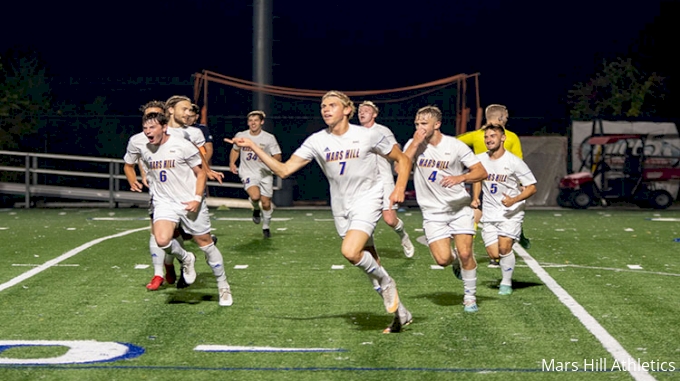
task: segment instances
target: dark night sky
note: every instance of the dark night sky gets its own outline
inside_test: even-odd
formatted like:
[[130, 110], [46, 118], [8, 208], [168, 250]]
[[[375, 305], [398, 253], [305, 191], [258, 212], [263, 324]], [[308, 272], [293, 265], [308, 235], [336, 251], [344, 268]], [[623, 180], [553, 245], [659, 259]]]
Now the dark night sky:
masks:
[[[481, 0], [360, 1], [330, 2], [274, 0], [273, 85], [310, 89], [371, 90], [413, 85], [462, 73], [480, 72], [482, 104], [503, 103], [517, 116], [565, 117], [563, 99], [574, 82], [587, 80], [601, 65], [603, 59], [632, 55], [673, 80], [674, 37], [670, 34], [672, 21], [679, 13], [678, 2], [571, 1], [567, 2]], [[16, 15], [1, 26], [0, 53], [13, 46], [29, 47], [38, 51], [54, 76], [105, 77], [176, 76], [190, 80], [191, 74], [206, 69], [242, 79], [252, 79], [252, 2], [235, 0], [137, 1], [122, 0], [117, 2], [90, 2], [86, 5], [68, 6], [69, 2], [13, 2], [3, 13]]]

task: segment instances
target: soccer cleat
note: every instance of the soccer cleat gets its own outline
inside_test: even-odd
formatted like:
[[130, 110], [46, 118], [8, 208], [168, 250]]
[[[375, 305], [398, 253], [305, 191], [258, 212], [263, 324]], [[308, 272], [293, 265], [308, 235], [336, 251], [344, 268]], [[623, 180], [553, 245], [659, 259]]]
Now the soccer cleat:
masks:
[[391, 324], [385, 329], [383, 331], [384, 334], [397, 333], [401, 332], [403, 328], [411, 324], [413, 320], [412, 315], [409, 311], [404, 308], [405, 314], [401, 315], [397, 313], [394, 318]]
[[511, 286], [507, 285], [500, 285], [498, 294], [501, 295], [508, 295], [512, 294], [513, 290]]
[[259, 209], [255, 209], [254, 211], [253, 209], [252, 219], [255, 224], [260, 224], [261, 220], [260, 211]]
[[180, 274], [180, 277], [178, 281], [177, 282], [176, 287], [177, 289], [181, 289], [189, 287], [189, 285], [185, 282], [183, 274]]
[[500, 268], [500, 263], [499, 259], [493, 259], [493, 258], [489, 260], [489, 264], [488, 267], [491, 268]]
[[464, 303], [464, 311], [466, 312], [473, 313], [478, 311], [478, 307], [476, 303], [476, 299], [472, 299], [468, 300], [465, 300]]
[[531, 243], [530, 239], [526, 238], [523, 233], [523, 230], [520, 235], [519, 243], [523, 248], [527, 250], [531, 248]]
[[270, 229], [263, 229], [263, 234], [264, 238], [270, 238], [271, 236], [271, 234]]
[[176, 274], [175, 269], [173, 264], [169, 264], [169, 265], [165, 264], [165, 279], [168, 284], [174, 284], [176, 280]]
[[154, 291], [158, 290], [161, 285], [163, 281], [163, 277], [157, 275], [152, 278], [152, 279], [146, 286], [146, 288], [150, 291]]
[[233, 298], [231, 293], [230, 288], [220, 288], [219, 291], [219, 305], [222, 306], [231, 306], [233, 303]]
[[214, 245], [217, 245], [218, 239], [219, 238], [215, 236], [217, 235], [211, 234], [211, 239]]
[[404, 235], [401, 240], [401, 244], [403, 248], [404, 254], [406, 258], [412, 258], [414, 255], [415, 249], [410, 239], [408, 234], [404, 232]]
[[193, 284], [196, 279], [197, 274], [194, 267], [196, 258], [194, 254], [190, 252], [186, 252], [187, 254], [185, 259], [182, 263], [182, 270], [184, 282], [188, 285]]
[[386, 311], [389, 313], [393, 313], [397, 311], [399, 304], [399, 300], [398, 293], [396, 288], [396, 284], [392, 278], [390, 278], [386, 286], [382, 287], [382, 294]]

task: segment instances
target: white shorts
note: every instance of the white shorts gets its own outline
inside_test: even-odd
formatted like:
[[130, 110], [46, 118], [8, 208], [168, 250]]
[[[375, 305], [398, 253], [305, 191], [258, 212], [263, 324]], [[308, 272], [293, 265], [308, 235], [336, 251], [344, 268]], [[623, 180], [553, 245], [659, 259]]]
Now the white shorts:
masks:
[[346, 234], [349, 230], [360, 230], [372, 236], [375, 227], [381, 216], [382, 210], [381, 199], [364, 199], [355, 203], [350, 210], [343, 213], [337, 213], [334, 211], [334, 218], [336, 229], [340, 237], [344, 238]]
[[211, 225], [208, 208], [204, 199], [197, 213], [190, 213], [183, 209], [187, 206], [182, 204], [154, 203], [153, 223], [159, 220], [165, 220], [174, 222], [180, 224], [184, 231], [191, 235], [201, 235], [210, 233], [211, 229]]
[[464, 205], [461, 209], [453, 214], [447, 213], [443, 213], [434, 215], [423, 216], [423, 228], [427, 239], [428, 245], [433, 242], [460, 234], [475, 235], [474, 224], [474, 217], [473, 208]]
[[[390, 183], [383, 183], [383, 202], [382, 209], [385, 210], [390, 210], [389, 203], [390, 205], [390, 196], [393, 191], [395, 186], [394, 182]], [[394, 204], [391, 209], [398, 209], [399, 205], [398, 204]]]
[[241, 180], [244, 185], [245, 190], [253, 186], [258, 186], [260, 189], [260, 194], [265, 197], [272, 198], [273, 196], [273, 175], [265, 176], [261, 176], [258, 174], [254, 174], [256, 175], [251, 175], [242, 177]]
[[516, 241], [520, 237], [522, 226], [522, 220], [511, 219], [505, 221], [487, 222], [483, 222], [482, 234], [482, 238], [486, 247], [493, 245], [498, 241], [498, 236], [503, 236], [508, 237]]

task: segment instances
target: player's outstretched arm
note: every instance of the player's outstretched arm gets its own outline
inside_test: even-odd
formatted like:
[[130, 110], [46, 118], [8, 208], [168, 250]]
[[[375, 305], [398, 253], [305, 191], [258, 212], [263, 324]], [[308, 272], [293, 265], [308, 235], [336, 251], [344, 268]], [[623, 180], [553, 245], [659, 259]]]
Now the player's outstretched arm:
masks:
[[240, 147], [247, 147], [251, 149], [265, 165], [271, 169], [276, 175], [283, 179], [284, 179], [296, 172], [310, 162], [310, 160], [306, 160], [298, 156], [294, 155], [291, 156], [287, 162], [280, 162], [266, 152], [258, 145], [253, 143], [250, 139], [244, 138], [238, 138], [230, 139], [224, 138], [225, 142], [235, 144]]

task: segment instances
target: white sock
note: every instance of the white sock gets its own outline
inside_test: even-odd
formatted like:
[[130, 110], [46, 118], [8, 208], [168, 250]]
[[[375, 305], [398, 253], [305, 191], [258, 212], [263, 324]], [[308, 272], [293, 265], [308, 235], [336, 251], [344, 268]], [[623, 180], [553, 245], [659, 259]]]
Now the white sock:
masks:
[[181, 262], [186, 258], [188, 254], [181, 246], [178, 242], [177, 240], [173, 239], [168, 246], [160, 248], [166, 252], [164, 253], [170, 254], [176, 258]]
[[464, 287], [464, 300], [476, 299], [476, 284], [477, 280], [476, 273], [477, 268], [475, 267], [474, 269], [470, 270], [461, 269], [461, 273]]
[[224, 268], [223, 257], [221, 253], [217, 247], [211, 242], [209, 245], [199, 248], [204, 252], [205, 256], [206, 262], [210, 267], [216, 279], [218, 288], [229, 288]]
[[[173, 262], [175, 258], [173, 255], [167, 254], [165, 256], [164, 264], [168, 266], [173, 265]], [[184, 249], [184, 239], [183, 239], [181, 234], [177, 236], [179, 237], [174, 238], [183, 249]]]
[[373, 279], [377, 281], [381, 288], [384, 288], [385, 283], [391, 279], [385, 269], [376, 262], [371, 253], [367, 251], [363, 251], [362, 259], [354, 266], [361, 268], [368, 276], [373, 284]]
[[262, 210], [263, 222], [263, 229], [269, 229], [273, 211], [273, 208], [268, 209], [270, 210]]
[[164, 251], [158, 246], [156, 241], [154, 235], [150, 235], [149, 246], [153, 268], [154, 270], [154, 276], [159, 276], [164, 277], [164, 259], [166, 255]]
[[397, 225], [392, 229], [400, 236], [398, 237], [402, 238], [406, 235], [407, 235], [404, 230], [404, 224], [402, 220], [398, 218], [398, 222]]
[[514, 270], [516, 262], [516, 258], [512, 249], [508, 254], [504, 255], [500, 255], [500, 266], [502, 274], [502, 279], [500, 284], [503, 285], [512, 286], [512, 277]]

